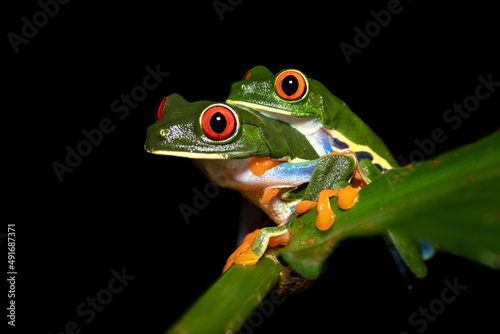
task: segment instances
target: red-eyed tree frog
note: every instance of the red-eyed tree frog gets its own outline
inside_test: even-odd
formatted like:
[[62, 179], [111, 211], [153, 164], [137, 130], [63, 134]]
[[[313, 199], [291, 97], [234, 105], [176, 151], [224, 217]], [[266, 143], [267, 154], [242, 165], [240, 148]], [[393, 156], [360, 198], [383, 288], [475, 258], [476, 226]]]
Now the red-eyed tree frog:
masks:
[[381, 139], [358, 117], [354, 114], [346, 104], [328, 91], [320, 82], [306, 77], [301, 71], [293, 69], [284, 70], [275, 75], [263, 66], [256, 66], [246, 73], [243, 80], [233, 83], [230, 93], [226, 101], [228, 104], [248, 107], [274, 118], [290, 124], [305, 135], [320, 154], [326, 154], [348, 150], [356, 152], [359, 160], [368, 158], [381, 170], [387, 170], [397, 166], [396, 161]]
[[197, 166], [203, 171], [210, 181], [218, 185], [237, 190], [265, 212], [279, 226], [263, 228], [252, 234], [252, 247], [232, 257], [230, 261], [239, 264], [255, 264], [264, 252], [271, 238], [275, 236], [274, 243], [286, 243], [288, 237], [287, 222], [294, 211], [304, 212], [317, 205], [325, 205], [325, 210], [318, 210], [326, 217], [317, 219], [317, 227], [326, 231], [333, 223], [334, 215], [329, 206], [329, 197], [336, 196], [344, 199], [346, 208], [353, 206], [358, 198], [357, 189], [351, 187], [349, 182], [357, 170], [357, 160], [354, 153], [328, 155], [320, 157], [305, 136], [288, 124], [268, 117], [247, 107], [204, 101], [189, 103], [179, 95], [175, 94], [168, 97], [164, 102], [159, 113], [159, 120], [148, 128], [145, 146], [146, 151], [153, 154], [177, 156], [192, 158]]
[[[341, 101], [335, 97], [319, 83], [305, 77], [301, 72], [294, 70], [281, 71], [276, 77], [264, 67], [256, 67], [247, 73], [244, 80], [234, 84], [229, 97], [224, 104], [208, 101], [188, 102], [175, 93], [163, 100], [158, 110], [157, 121], [148, 128], [145, 150], [150, 153], [191, 158], [212, 183], [238, 191], [266, 213], [278, 226], [259, 229], [248, 235], [238, 249], [230, 256], [224, 270], [235, 264], [253, 265], [257, 262], [268, 246], [285, 245], [290, 237], [287, 224], [292, 214], [305, 212], [316, 206], [318, 210], [316, 227], [321, 230], [330, 229], [336, 216], [330, 208], [329, 197], [339, 196], [339, 207], [346, 210], [355, 205], [359, 197], [358, 191], [383, 171], [396, 165], [392, 156], [382, 141]], [[414, 257], [414, 247], [409, 247], [395, 232], [389, 234], [399, 252], [413, 271], [412, 264], [406, 259]], [[302, 103], [292, 105], [293, 101]]]
[[[257, 66], [246, 72], [241, 81], [233, 83], [231, 90], [226, 102], [231, 105], [246, 106], [272, 118], [286, 122], [306, 136], [319, 155], [330, 154], [337, 152], [354, 151], [364, 172], [362, 176], [365, 183], [357, 186], [362, 187], [367, 184], [382, 172], [398, 166], [395, 160], [381, 139], [359, 118], [351, 111], [348, 105], [332, 94], [326, 87], [316, 80], [309, 78], [301, 71], [294, 69], [286, 69], [279, 72], [275, 75], [265, 67]], [[420, 249], [418, 240], [411, 240], [399, 232], [390, 230], [386, 237], [397, 261], [403, 260], [417, 277], [424, 277], [426, 273], [426, 267], [420, 256]], [[422, 250], [426, 258], [432, 256], [433, 250], [431, 246], [422, 241]], [[376, 166], [380, 172], [372, 167]]]

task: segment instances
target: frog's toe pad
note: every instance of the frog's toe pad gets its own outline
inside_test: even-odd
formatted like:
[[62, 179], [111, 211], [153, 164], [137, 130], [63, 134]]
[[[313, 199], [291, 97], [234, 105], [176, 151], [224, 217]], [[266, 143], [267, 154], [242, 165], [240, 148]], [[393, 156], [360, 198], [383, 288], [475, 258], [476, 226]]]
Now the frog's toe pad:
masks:
[[348, 210], [350, 209], [358, 202], [359, 198], [359, 189], [353, 188], [354, 187], [348, 185], [344, 188], [340, 189], [338, 192], [338, 206], [343, 210]]
[[286, 232], [280, 235], [274, 236], [275, 237], [270, 237], [268, 245], [270, 247], [275, 247], [280, 245], [285, 246], [286, 246], [289, 241], [291, 236], [288, 230]]
[[333, 211], [329, 208], [319, 211], [315, 221], [316, 228], [321, 231], [326, 231], [331, 228], [335, 221], [335, 215]]
[[244, 239], [241, 245], [231, 254], [227, 260], [226, 264], [223, 269], [223, 273], [228, 269], [234, 264], [255, 265], [258, 261], [259, 258], [252, 252], [251, 247], [260, 231], [260, 229], [258, 229], [248, 234]]
[[259, 257], [253, 253], [252, 249], [248, 249], [247, 251], [240, 255], [234, 258], [233, 262], [234, 264], [245, 265], [254, 265], [258, 263]]
[[321, 191], [318, 197], [318, 201], [317, 210], [318, 212], [315, 223], [316, 226], [319, 230], [324, 231], [328, 230], [333, 224], [335, 220], [335, 215], [331, 207], [330, 202], [330, 198], [337, 195], [338, 190], [332, 190], [326, 189]]
[[295, 211], [300, 214], [307, 212], [313, 208], [316, 207], [318, 203], [314, 201], [303, 200], [296, 205], [295, 206]]

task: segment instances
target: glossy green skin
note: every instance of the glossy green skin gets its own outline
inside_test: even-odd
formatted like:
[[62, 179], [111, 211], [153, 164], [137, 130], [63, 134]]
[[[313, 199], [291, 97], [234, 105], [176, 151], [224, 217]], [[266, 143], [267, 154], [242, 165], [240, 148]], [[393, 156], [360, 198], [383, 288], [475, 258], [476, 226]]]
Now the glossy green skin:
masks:
[[216, 141], [209, 138], [204, 134], [199, 120], [202, 111], [216, 102], [210, 101], [201, 101], [190, 103], [177, 94], [173, 94], [165, 101], [164, 112], [168, 112], [168, 117], [164, 117], [150, 126], [147, 130], [147, 138], [145, 144], [145, 150], [155, 154], [174, 155], [193, 158], [208, 159], [239, 159], [251, 157], [266, 157], [274, 159], [287, 161], [296, 159], [309, 160], [318, 158], [318, 156], [307, 140], [296, 130], [284, 123], [271, 119], [249, 109], [236, 106], [232, 107], [238, 118], [238, 129], [234, 135], [224, 141]]
[[[161, 119], [147, 129], [147, 137], [144, 147], [147, 152], [155, 154], [179, 156], [197, 159], [199, 167], [213, 183], [238, 190], [255, 204], [260, 207], [280, 226], [263, 228], [260, 232], [251, 250], [260, 258], [266, 249], [270, 237], [286, 233], [288, 229], [287, 220], [290, 216], [296, 203], [301, 200], [316, 201], [320, 192], [325, 189], [337, 189], [347, 186], [356, 166], [356, 161], [352, 155], [331, 155], [320, 158], [305, 136], [288, 124], [265, 116], [258, 112], [242, 106], [232, 106], [206, 101], [189, 103], [179, 95], [175, 94], [168, 97], [165, 103]], [[237, 118], [236, 131], [228, 139], [218, 141], [210, 138], [204, 133], [200, 119], [203, 111], [214, 104], [221, 105], [232, 109]], [[268, 171], [262, 176], [257, 176], [250, 172], [248, 158], [263, 157], [286, 162]], [[283, 192], [281, 196], [273, 198], [272, 202], [265, 205], [261, 203], [262, 193], [270, 187], [278, 187]], [[226, 175], [224, 183], [218, 183], [215, 175], [221, 172]]]
[[[331, 136], [348, 145], [350, 149], [356, 152], [361, 151], [369, 152], [374, 158], [372, 162], [365, 160], [360, 161], [367, 183], [380, 174], [371, 162], [376, 163], [384, 169], [389, 169], [397, 166], [397, 163], [384, 143], [362, 120], [355, 115], [345, 103], [332, 94], [318, 81], [308, 78], [301, 72], [307, 83], [307, 90], [303, 97], [296, 101], [288, 101], [280, 98], [276, 91], [275, 85], [276, 79], [282, 71], [275, 75], [263, 66], [256, 66], [245, 75], [246, 79], [236, 82], [232, 86], [226, 102], [236, 105], [245, 105], [261, 112], [275, 114], [282, 120], [286, 121], [288, 116], [291, 123], [298, 118], [306, 118], [318, 121]], [[399, 255], [395, 255], [396, 259], [400, 257], [417, 277], [424, 277], [426, 273], [425, 264], [422, 262], [418, 245], [419, 241], [410, 239], [398, 232], [389, 230], [387, 238], [390, 247], [394, 249]], [[284, 119], [281, 115], [286, 115]]]
[[355, 169], [355, 159], [349, 155], [333, 155], [320, 158], [307, 139], [298, 131], [286, 123], [269, 118], [245, 107], [231, 106], [237, 117], [237, 124], [235, 133], [225, 140], [217, 141], [206, 136], [201, 125], [200, 116], [207, 107], [214, 105], [225, 105], [208, 101], [201, 101], [190, 103], [176, 93], [168, 97], [163, 110], [163, 117], [147, 129], [147, 138], [144, 146], [146, 151], [154, 154], [180, 156], [204, 160], [233, 160], [257, 157], [269, 158], [292, 163], [287, 166], [288, 175], [277, 175], [279, 182], [285, 184], [288, 179], [304, 173], [312, 173], [306, 190], [297, 195], [292, 189], [283, 197], [288, 199], [315, 200], [322, 189], [336, 189], [346, 186]]
[[[397, 164], [385, 145], [373, 131], [355, 115], [350, 110], [348, 106], [329, 92], [325, 87], [315, 80], [308, 79], [308, 91], [300, 101], [290, 102], [279, 99], [274, 88], [275, 76], [265, 68], [260, 66], [253, 69], [249, 78], [233, 84], [231, 92], [226, 102], [238, 116], [237, 129], [234, 135], [223, 141], [214, 141], [207, 137], [201, 128], [200, 119], [201, 112], [214, 103], [210, 101], [188, 102], [176, 94], [169, 96], [165, 104], [164, 111], [168, 114], [148, 128], [145, 149], [149, 153], [179, 156], [205, 160], [216, 159], [225, 160], [264, 157], [290, 162], [301, 161], [321, 160], [305, 192], [298, 197], [302, 199], [315, 200], [322, 189], [336, 189], [346, 186], [354, 170], [353, 159], [348, 156], [334, 156], [318, 159], [318, 154], [304, 135], [286, 123], [264, 116], [265, 112], [285, 114], [293, 118], [309, 118], [320, 122], [332, 137], [348, 144], [353, 151], [367, 151], [384, 163], [383, 168], [387, 169]], [[260, 257], [264, 252], [270, 237], [286, 233], [287, 225], [263, 228], [251, 250]], [[389, 236], [411, 270], [413, 265], [406, 259], [412, 257], [407, 246], [411, 241], [405, 242], [394, 233]], [[379, 174], [378, 170], [368, 161], [361, 161], [368, 182]], [[293, 197], [297, 195], [292, 191], [282, 197]]]
[[350, 149], [354, 151], [368, 151], [379, 156], [385, 160], [387, 164], [381, 164], [385, 170], [398, 165], [383, 141], [359, 118], [355, 115], [345, 103], [333, 95], [318, 81], [308, 78], [303, 74], [308, 84], [308, 89], [306, 93], [299, 101], [288, 101], [280, 98], [276, 92], [275, 85], [276, 79], [281, 72], [275, 75], [263, 66], [256, 66], [250, 70], [249, 78], [233, 83], [230, 94], [227, 99], [227, 103], [246, 105], [256, 110], [302, 118], [310, 118], [320, 122], [323, 126], [332, 136], [348, 144]]

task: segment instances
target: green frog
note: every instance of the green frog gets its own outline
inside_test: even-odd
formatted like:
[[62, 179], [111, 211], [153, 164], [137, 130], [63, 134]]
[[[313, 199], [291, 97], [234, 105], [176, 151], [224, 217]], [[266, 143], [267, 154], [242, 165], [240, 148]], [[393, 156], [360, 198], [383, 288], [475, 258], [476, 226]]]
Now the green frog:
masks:
[[[264, 67], [258, 66], [248, 72], [242, 81], [234, 83], [230, 94], [226, 102], [200, 101], [190, 103], [175, 93], [164, 99], [158, 108], [157, 121], [147, 129], [145, 151], [155, 154], [192, 158], [197, 167], [215, 184], [236, 190], [265, 212], [277, 225], [256, 230], [245, 237], [241, 245], [228, 259], [224, 271], [234, 264], [255, 265], [268, 246], [286, 245], [289, 239], [288, 224], [292, 215], [303, 213], [313, 208], [317, 208], [316, 228], [323, 231], [330, 229], [335, 222], [335, 215], [330, 206], [330, 197], [337, 196], [340, 209], [348, 210], [358, 202], [360, 190], [384, 171], [396, 166], [395, 160], [381, 139], [343, 103], [318, 82], [308, 78], [299, 70], [286, 70], [274, 75]], [[421, 268], [420, 256], [416, 261], [414, 242], [392, 230], [388, 238], [412, 271], [422, 276], [422, 272], [413, 268]]]

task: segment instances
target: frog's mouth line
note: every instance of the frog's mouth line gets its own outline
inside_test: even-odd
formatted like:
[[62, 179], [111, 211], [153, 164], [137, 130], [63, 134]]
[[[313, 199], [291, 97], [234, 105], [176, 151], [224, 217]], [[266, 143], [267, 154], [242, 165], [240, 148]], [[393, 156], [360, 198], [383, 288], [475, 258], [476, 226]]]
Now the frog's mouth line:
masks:
[[145, 146], [144, 148], [146, 152], [157, 155], [161, 155], [181, 157], [193, 159], [228, 159], [227, 157], [221, 154], [215, 153], [203, 153], [191, 152], [173, 151], [159, 150], [155, 150], [148, 148]]
[[[157, 150], [151, 149], [145, 146], [144, 147], [145, 151], [150, 154], [170, 156], [180, 157], [193, 159], [214, 160], [230, 160], [231, 158], [227, 155], [216, 153], [205, 153], [191, 152], [175, 151]], [[291, 160], [289, 156], [281, 158], [283, 162], [294, 163], [304, 162], [308, 160], [297, 158]], [[249, 157], [235, 158], [234, 159], [242, 160], [253, 157], [251, 156], [247, 156]]]

